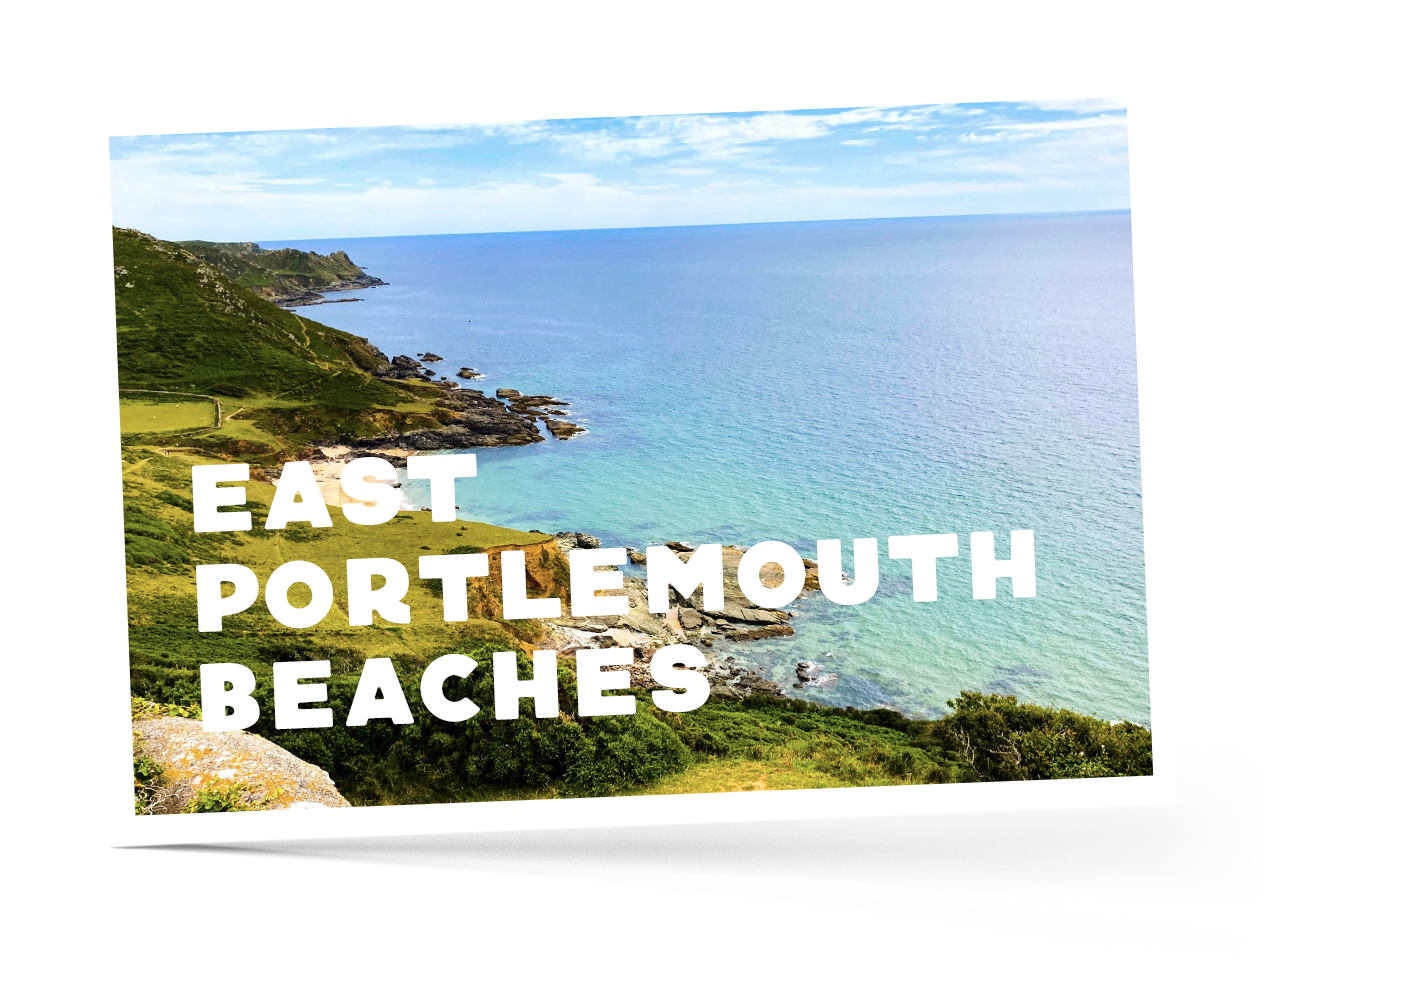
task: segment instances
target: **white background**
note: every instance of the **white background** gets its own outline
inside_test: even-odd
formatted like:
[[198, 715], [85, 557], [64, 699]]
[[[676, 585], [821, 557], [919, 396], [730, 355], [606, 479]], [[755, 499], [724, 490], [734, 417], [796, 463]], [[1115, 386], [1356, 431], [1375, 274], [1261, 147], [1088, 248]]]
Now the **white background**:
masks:
[[[1389, 627], [1404, 617], [1404, 273], [1402, 24], [1389, 6], [1200, 5], [995, 4], [976, 11], [942, 4], [541, 4], [514, 15], [487, 5], [244, 4], [13, 10], [6, 15], [2, 257], [6, 288], [5, 685], [7, 979], [25, 970], [46, 987], [81, 981], [207, 987], [505, 982], [773, 986], [927, 984], [1226, 987], [1238, 981], [1365, 974], [1400, 933], [1386, 899], [1398, 888], [1402, 757], [1404, 649]], [[1178, 803], [1160, 807], [271, 844], [235, 849], [109, 849], [91, 813], [108, 769], [97, 730], [125, 648], [116, 446], [106, 136], [110, 134], [1093, 96], [1129, 98], [1151, 646], [1163, 728], [1156, 754], [1177, 760]]]

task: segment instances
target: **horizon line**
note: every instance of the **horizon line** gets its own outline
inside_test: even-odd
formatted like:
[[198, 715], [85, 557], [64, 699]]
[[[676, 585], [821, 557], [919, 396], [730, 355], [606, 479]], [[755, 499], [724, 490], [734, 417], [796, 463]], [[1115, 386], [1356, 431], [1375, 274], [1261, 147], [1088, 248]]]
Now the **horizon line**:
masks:
[[[982, 212], [978, 213], [822, 218], [799, 220], [745, 221], [702, 224], [621, 225], [617, 226], [572, 228], [529, 228], [525, 229], [423, 233], [415, 234], [255, 238], [218, 241], [200, 238], [160, 239], [175, 243], [195, 241], [208, 241], [213, 244], [255, 244], [318, 241], [358, 240], [400, 238], [458, 237], [527, 234], [585, 233], [611, 231], [648, 231], [672, 229], [839, 223], [874, 221], [935, 220], [959, 220], [971, 218], [1034, 217], [1131, 213], [1131, 207], [1054, 211]], [[114, 227], [125, 227], [114, 222]]]

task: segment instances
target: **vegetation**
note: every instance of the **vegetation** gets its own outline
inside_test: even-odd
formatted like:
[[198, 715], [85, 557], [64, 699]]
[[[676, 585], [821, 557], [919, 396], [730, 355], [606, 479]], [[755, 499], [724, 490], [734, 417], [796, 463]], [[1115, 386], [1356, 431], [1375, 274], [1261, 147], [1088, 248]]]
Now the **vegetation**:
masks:
[[125, 399], [120, 400], [120, 421], [122, 434], [165, 433], [194, 429], [214, 427], [216, 420], [216, 405], [207, 400], [181, 400], [177, 402], [166, 402], [144, 399]]
[[[712, 701], [686, 715], [659, 711], [642, 691], [633, 717], [577, 717], [575, 676], [567, 661], [558, 671], [561, 718], [497, 721], [484, 711], [468, 722], [449, 724], [432, 717], [420, 703], [419, 676], [432, 659], [456, 651], [480, 662], [472, 677], [446, 689], [492, 709], [492, 653], [514, 651], [526, 677], [530, 648], [544, 633], [536, 621], [505, 621], [500, 614], [499, 561], [503, 549], [524, 548], [531, 596], [566, 596], [568, 563], [548, 535], [468, 522], [434, 523], [425, 512], [404, 512], [374, 529], [353, 525], [335, 511], [332, 528], [263, 528], [274, 489], [263, 471], [321, 439], [437, 425], [436, 390], [371, 376], [386, 359], [366, 341], [291, 314], [243, 288], [260, 276], [217, 259], [229, 246], [192, 245], [200, 254], [129, 231], [114, 231], [119, 356], [124, 418], [123, 475], [133, 717], [199, 716], [199, 666], [207, 662], [239, 662], [255, 672], [261, 717], [252, 730], [324, 769], [353, 804], [419, 803], [514, 798], [830, 787], [1151, 774], [1150, 731], [1001, 697], [964, 693], [940, 721], [914, 721], [890, 710], [857, 711], [760, 696]], [[201, 562], [235, 562], [249, 566], [263, 582], [280, 564], [297, 559], [321, 565], [334, 585], [334, 605], [327, 618], [309, 629], [291, 630], [272, 621], [261, 603], [226, 620], [222, 634], [197, 632], [193, 570]], [[413, 622], [348, 626], [345, 561], [370, 556], [395, 558], [415, 577], [421, 554], [488, 552], [492, 574], [470, 582], [468, 622], [444, 623], [439, 581], [413, 581], [406, 596]], [[192, 526], [191, 466], [233, 458], [255, 466], [246, 489], [255, 528], [248, 532], [195, 534]], [[329, 703], [336, 721], [328, 730], [279, 731], [272, 726], [272, 665], [290, 659], [330, 659]], [[349, 728], [344, 723], [365, 658], [393, 658], [415, 719], [407, 726], [380, 720]], [[247, 809], [249, 788], [224, 782], [201, 792], [187, 809], [193, 812]], [[147, 759], [133, 762], [137, 810], [151, 804], [162, 771]], [[226, 414], [218, 426], [213, 413], [218, 402]]]
[[209, 265], [217, 269], [241, 287], [257, 291], [261, 295], [278, 302], [302, 298], [313, 292], [333, 288], [375, 284], [382, 281], [367, 276], [342, 250], [326, 255], [293, 249], [264, 250], [254, 243], [217, 243], [202, 241], [186, 241], [175, 243]]
[[[364, 339], [328, 327], [285, 310], [236, 283], [219, 268], [207, 264], [181, 247], [132, 230], [114, 229], [114, 248], [119, 380], [125, 399], [151, 401], [164, 392], [180, 402], [224, 402], [224, 423], [192, 434], [188, 418], [175, 425], [123, 424], [125, 443], [189, 446], [215, 456], [238, 455], [241, 460], [272, 465], [313, 442], [341, 436], [362, 437], [440, 426], [450, 419], [435, 388], [418, 382], [382, 380], [371, 375], [388, 367], [386, 357]], [[151, 414], [158, 421], [175, 419], [176, 414]]]
[[252, 788], [243, 782], [230, 782], [220, 781], [201, 788], [187, 804], [184, 812], [191, 813], [224, 812], [256, 809], [250, 799]]
[[[464, 692], [485, 708], [493, 706], [491, 654], [514, 650], [526, 667], [535, 629], [494, 616], [500, 599], [492, 576], [471, 588], [471, 621], [451, 625], [442, 620], [440, 583], [413, 581], [406, 597], [413, 623], [351, 628], [346, 616], [344, 560], [373, 553], [406, 563], [413, 576], [419, 555], [528, 548], [532, 596], [565, 595], [561, 554], [547, 536], [468, 522], [435, 524], [426, 513], [404, 512], [372, 533], [333, 513], [334, 527], [261, 530], [273, 486], [255, 479], [247, 487], [256, 528], [250, 532], [195, 534], [187, 488], [194, 456], [128, 449], [124, 456], [124, 492], [128, 521], [130, 651], [133, 692], [167, 709], [198, 707], [201, 662], [238, 661], [256, 672], [262, 717], [253, 730], [326, 770], [351, 803], [372, 804], [530, 797], [796, 788], [1149, 774], [1152, 770], [1150, 731], [1001, 697], [964, 693], [941, 721], [912, 721], [891, 710], [857, 711], [754, 696], [741, 701], [712, 701], [691, 714], [662, 713], [640, 692], [636, 717], [576, 718], [576, 683], [570, 664], [560, 667], [560, 720], [498, 722], [483, 712], [466, 724], [446, 725], [419, 705], [419, 675], [432, 659], [453, 651], [481, 662], [466, 687], [447, 686], [450, 697]], [[260, 606], [226, 619], [222, 635], [197, 633], [191, 564], [206, 561], [241, 562], [263, 579], [291, 558], [323, 565], [335, 585], [334, 608], [322, 623], [300, 632], [278, 626]], [[297, 657], [330, 659], [329, 704], [335, 715], [334, 728], [280, 732], [272, 726], [272, 663]], [[416, 721], [403, 727], [383, 720], [352, 729], [343, 724], [366, 657], [393, 658]]]
[[[435, 525], [428, 514], [406, 511], [374, 530], [354, 526], [335, 512], [333, 528], [262, 529], [274, 487], [255, 479], [247, 486], [255, 530], [195, 534], [188, 493], [191, 466], [200, 456], [129, 450], [124, 455], [132, 693], [157, 703], [134, 703], [140, 716], [199, 716], [201, 662], [240, 662], [255, 671], [261, 717], [251, 730], [327, 771], [350, 803], [369, 804], [637, 793], [669, 793], [1151, 774], [1150, 731], [998, 696], [964, 693], [940, 721], [912, 721], [891, 710], [860, 711], [756, 696], [740, 701], [713, 700], [689, 714], [664, 713], [641, 691], [635, 717], [576, 717], [576, 684], [571, 664], [558, 668], [559, 720], [493, 721], [493, 651], [516, 651], [525, 678], [534, 629], [494, 616], [500, 598], [491, 576], [472, 587], [471, 621], [452, 625], [442, 620], [440, 582], [412, 583], [406, 597], [412, 623], [348, 627], [344, 561], [368, 555], [395, 557], [414, 576], [419, 555], [528, 548], [532, 596], [565, 596], [560, 553], [547, 536], [463, 521]], [[300, 632], [281, 627], [259, 605], [226, 620], [223, 635], [199, 634], [190, 572], [193, 562], [242, 562], [263, 579], [290, 558], [319, 563], [334, 583], [334, 609], [323, 622]], [[273, 727], [272, 664], [294, 658], [331, 659], [328, 697], [335, 725], [315, 731], [280, 731]], [[382, 719], [351, 729], [344, 723], [365, 658], [393, 658], [415, 723], [399, 726]], [[446, 686], [452, 700], [464, 692], [485, 709], [466, 724], [446, 724], [420, 704], [420, 670], [447, 651], [467, 655], [481, 663], [464, 686]]]

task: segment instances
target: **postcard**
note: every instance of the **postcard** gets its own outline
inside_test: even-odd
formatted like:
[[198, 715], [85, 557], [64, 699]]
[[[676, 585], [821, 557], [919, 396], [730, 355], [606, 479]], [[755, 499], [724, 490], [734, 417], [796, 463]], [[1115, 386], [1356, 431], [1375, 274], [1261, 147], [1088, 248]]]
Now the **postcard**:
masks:
[[1087, 99], [112, 138], [113, 262], [126, 555], [133, 838], [243, 837], [667, 820], [1141, 801], [1156, 769], [1147, 635], [1126, 112], [1120, 100]]

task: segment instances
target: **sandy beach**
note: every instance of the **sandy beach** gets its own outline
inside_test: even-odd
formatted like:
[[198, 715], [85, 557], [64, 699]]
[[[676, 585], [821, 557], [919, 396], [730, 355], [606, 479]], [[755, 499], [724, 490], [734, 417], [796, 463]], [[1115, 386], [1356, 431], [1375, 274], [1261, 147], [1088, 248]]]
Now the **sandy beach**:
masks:
[[[342, 489], [341, 476], [351, 460], [351, 449], [346, 446], [328, 446], [318, 448], [324, 458], [309, 460], [325, 504], [335, 507], [357, 502], [349, 498]], [[371, 455], [391, 459], [396, 458], [403, 459], [416, 453], [409, 450], [397, 449], [389, 449], [373, 452], [359, 452], [357, 458]], [[388, 478], [367, 477], [376, 482], [384, 482], [399, 487], [401, 482], [394, 473]]]

